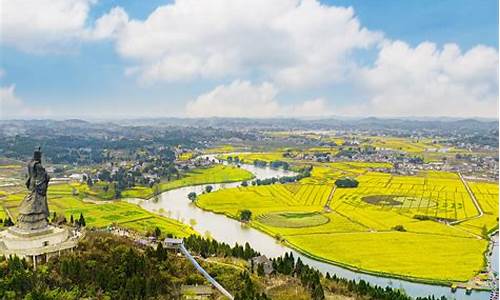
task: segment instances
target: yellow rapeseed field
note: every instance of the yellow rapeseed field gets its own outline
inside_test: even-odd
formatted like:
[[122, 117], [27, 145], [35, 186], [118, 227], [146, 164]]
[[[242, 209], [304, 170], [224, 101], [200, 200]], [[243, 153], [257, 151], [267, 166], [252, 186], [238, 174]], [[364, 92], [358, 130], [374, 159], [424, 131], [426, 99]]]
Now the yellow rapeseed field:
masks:
[[[197, 201], [197, 206], [238, 219], [240, 210], [249, 209], [252, 213], [251, 225], [291, 245], [304, 253], [322, 259], [366, 271], [438, 282], [453, 282], [466, 281], [482, 270], [484, 261], [482, 256], [488, 242], [482, 237], [483, 225], [490, 231], [498, 226], [498, 183], [468, 183], [486, 214], [482, 217], [470, 220], [479, 214], [458, 174], [443, 172], [424, 172], [416, 176], [399, 176], [374, 171], [388, 165], [373, 163], [351, 163], [326, 163], [314, 166], [311, 177], [303, 179], [300, 183], [242, 187], [201, 195]], [[338, 188], [332, 193], [334, 179], [350, 174], [360, 182], [357, 188]], [[455, 226], [446, 223], [459, 221]]]

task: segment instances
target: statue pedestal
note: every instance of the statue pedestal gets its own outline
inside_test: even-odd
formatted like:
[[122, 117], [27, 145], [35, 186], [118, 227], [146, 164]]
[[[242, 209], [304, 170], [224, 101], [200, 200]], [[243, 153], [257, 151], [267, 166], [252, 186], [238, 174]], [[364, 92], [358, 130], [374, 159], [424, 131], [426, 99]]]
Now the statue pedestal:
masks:
[[21, 258], [27, 258], [31, 260], [36, 268], [36, 263], [44, 260], [46, 261], [51, 256], [60, 254], [61, 251], [72, 249], [76, 247], [79, 239], [78, 235], [73, 236], [67, 228], [61, 228], [53, 226], [47, 226], [46, 228], [38, 230], [23, 230], [16, 227], [11, 227], [8, 229], [0, 232], [0, 255], [9, 256], [17, 256]]

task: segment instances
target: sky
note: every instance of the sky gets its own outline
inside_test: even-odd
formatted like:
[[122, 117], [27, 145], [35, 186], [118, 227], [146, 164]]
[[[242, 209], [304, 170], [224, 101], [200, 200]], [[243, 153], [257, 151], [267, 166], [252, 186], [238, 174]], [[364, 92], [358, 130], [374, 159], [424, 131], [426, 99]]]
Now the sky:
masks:
[[498, 118], [498, 0], [393, 0], [377, 1], [355, 0], [179, 0], [175, 1], [157, 0], [0, 0], [0, 119], [25, 118], [85, 118], [200, 117], [325, 117], [334, 116], [419, 117], [426, 116], [477, 117]]

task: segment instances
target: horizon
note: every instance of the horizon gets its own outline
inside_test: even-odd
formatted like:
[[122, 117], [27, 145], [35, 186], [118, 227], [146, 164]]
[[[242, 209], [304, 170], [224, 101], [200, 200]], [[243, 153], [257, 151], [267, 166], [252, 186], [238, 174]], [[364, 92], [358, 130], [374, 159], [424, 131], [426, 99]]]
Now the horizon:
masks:
[[0, 46], [0, 119], [114, 119], [175, 117], [182, 118], [227, 117], [246, 118], [404, 118], [484, 118], [498, 120], [498, 1], [386, 1], [382, 5], [355, 0], [289, 0], [252, 2], [219, 0], [199, 2], [189, 0], [136, 2], [127, 0], [119, 1], [63, 0], [59, 2], [22, 0], [16, 1], [2, 0]]
[[256, 121], [279, 120], [319, 121], [324, 120], [347, 121], [359, 121], [371, 119], [384, 121], [393, 120], [425, 122], [431, 121], [446, 122], [466, 121], [471, 120], [481, 122], [498, 122], [500, 118], [482, 117], [463, 117], [441, 116], [434, 117], [432, 116], [401, 116], [397, 117], [369, 116], [345, 116], [331, 115], [333, 116], [312, 117], [288, 116], [266, 117], [234, 117], [218, 116], [200, 117], [178, 116], [150, 117], [133, 116], [123, 117], [119, 116], [115, 117], [102, 118], [96, 117], [68, 117], [62, 116], [56, 117], [34, 118], [20, 118], [0, 119], [0, 122], [19, 121], [82, 121], [91, 123], [94, 122], [132, 121], [151, 120], [166, 120], [170, 119], [187, 120], [252, 120]]

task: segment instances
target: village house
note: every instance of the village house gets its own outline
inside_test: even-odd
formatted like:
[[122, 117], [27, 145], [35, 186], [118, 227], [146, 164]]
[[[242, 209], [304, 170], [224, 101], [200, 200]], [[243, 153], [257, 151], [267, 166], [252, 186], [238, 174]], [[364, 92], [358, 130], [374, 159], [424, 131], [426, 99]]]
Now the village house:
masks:
[[250, 259], [250, 263], [253, 263], [255, 269], [260, 265], [262, 265], [264, 270], [264, 274], [267, 275], [271, 274], [273, 272], [273, 268], [272, 261], [264, 255], [259, 256], [255, 257], [254, 257]]

